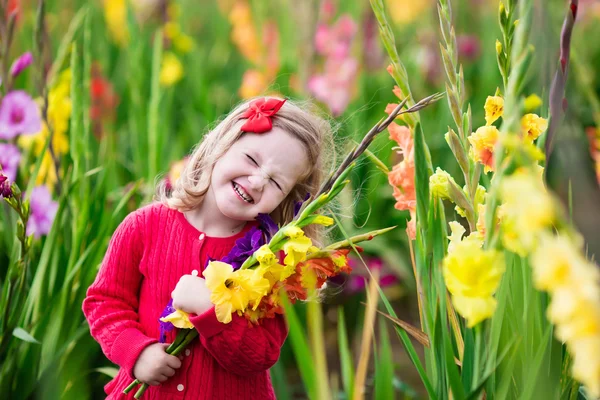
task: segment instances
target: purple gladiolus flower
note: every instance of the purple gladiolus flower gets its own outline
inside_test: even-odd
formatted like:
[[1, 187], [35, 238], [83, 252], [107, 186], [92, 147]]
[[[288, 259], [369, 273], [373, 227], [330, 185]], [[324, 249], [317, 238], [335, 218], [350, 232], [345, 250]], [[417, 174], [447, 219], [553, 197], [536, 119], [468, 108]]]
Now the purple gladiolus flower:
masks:
[[160, 319], [167, 316], [176, 311], [176, 310], [173, 306], [173, 300], [171, 299], [161, 314], [159, 318], [160, 329], [160, 334], [159, 343], [166, 343], [166, 333], [171, 331], [174, 329], [174, 325], [170, 322], [166, 322], [160, 321]]
[[34, 188], [31, 193], [30, 200], [31, 213], [27, 225], [27, 231], [30, 235], [33, 233], [36, 238], [38, 238], [49, 233], [58, 209], [58, 203], [52, 200], [51, 194], [46, 186], [42, 185]]
[[0, 172], [0, 197], [9, 198], [11, 198], [13, 195], [10, 183], [7, 177]]
[[34, 134], [39, 132], [42, 126], [40, 113], [37, 105], [31, 97], [25, 91], [17, 90], [8, 93], [4, 98], [0, 106], [0, 139], [5, 139], [9, 140], [21, 134]]
[[15, 181], [17, 174], [17, 168], [21, 158], [21, 154], [17, 146], [10, 144], [0, 143], [0, 167], [2, 168], [3, 172], [10, 181]]
[[259, 248], [266, 243], [266, 241], [262, 230], [256, 227], [253, 227], [241, 238], [236, 241], [235, 245], [232, 249], [222, 260], [224, 262], [233, 266], [234, 271], [235, 270], [239, 269], [245, 260], [251, 256]]
[[10, 74], [14, 77], [18, 76], [19, 74], [33, 62], [33, 57], [31, 52], [25, 52], [27, 53], [22, 54], [18, 59], [14, 61], [12, 65], [10, 70]]
[[266, 239], [268, 242], [279, 229], [277, 225], [273, 220], [269, 214], [259, 213], [256, 219], [259, 222], [261, 230], [266, 234]]

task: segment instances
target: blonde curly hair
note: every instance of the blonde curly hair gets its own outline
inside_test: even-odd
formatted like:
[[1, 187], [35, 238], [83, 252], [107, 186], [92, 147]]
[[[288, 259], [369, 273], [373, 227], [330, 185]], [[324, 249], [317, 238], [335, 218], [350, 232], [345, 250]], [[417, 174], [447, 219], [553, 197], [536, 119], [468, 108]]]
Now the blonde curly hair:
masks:
[[[282, 107], [272, 118], [272, 125], [290, 133], [304, 145], [309, 162], [309, 168], [300, 178], [288, 195], [271, 214], [274, 221], [281, 226], [290, 222], [294, 216], [294, 205], [309, 193], [314, 195], [318, 190], [326, 174], [330, 170], [335, 158], [331, 125], [326, 118], [321, 117], [315, 107], [309, 102], [296, 102], [287, 100]], [[240, 118], [254, 98], [240, 104], [212, 130], [208, 132], [194, 149], [178, 179], [169, 190], [164, 180], [158, 185], [155, 198], [170, 208], [176, 209], [181, 212], [193, 210], [201, 203], [210, 185], [210, 178], [215, 164], [243, 134], [240, 128], [246, 120]], [[317, 245], [321, 244], [323, 232], [318, 226], [310, 225], [304, 229], [306, 234]]]

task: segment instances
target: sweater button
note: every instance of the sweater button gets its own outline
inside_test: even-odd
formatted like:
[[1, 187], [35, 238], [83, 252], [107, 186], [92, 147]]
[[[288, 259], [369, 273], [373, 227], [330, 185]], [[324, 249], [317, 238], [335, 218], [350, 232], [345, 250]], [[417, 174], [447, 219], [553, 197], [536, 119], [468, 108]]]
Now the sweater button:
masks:
[[188, 356], [191, 354], [191, 350], [190, 349], [186, 349], [185, 351], [185, 355]]
[[184, 390], [184, 385], [182, 384], [180, 384], [177, 386], [177, 390], [181, 392], [182, 391]]
[[203, 234], [202, 232], [199, 236], [199, 240], [201, 241], [204, 240], [205, 236], [204, 232]]

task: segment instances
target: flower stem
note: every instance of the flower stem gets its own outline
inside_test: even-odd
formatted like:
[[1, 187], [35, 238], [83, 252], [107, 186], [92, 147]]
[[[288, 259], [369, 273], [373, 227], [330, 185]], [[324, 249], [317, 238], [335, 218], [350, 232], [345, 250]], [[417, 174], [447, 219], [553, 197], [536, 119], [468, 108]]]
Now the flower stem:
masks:
[[[165, 350], [169, 354], [175, 356], [179, 355], [187, 346], [190, 343], [198, 336], [198, 332], [194, 329], [188, 329], [186, 330], [180, 330], [177, 335], [175, 341]], [[137, 379], [128, 386], [123, 390], [123, 393], [126, 394], [133, 390], [136, 386], [141, 384], [141, 386], [135, 394], [134, 397], [136, 399], [140, 399], [145, 392], [149, 386], [147, 383], [143, 383]]]

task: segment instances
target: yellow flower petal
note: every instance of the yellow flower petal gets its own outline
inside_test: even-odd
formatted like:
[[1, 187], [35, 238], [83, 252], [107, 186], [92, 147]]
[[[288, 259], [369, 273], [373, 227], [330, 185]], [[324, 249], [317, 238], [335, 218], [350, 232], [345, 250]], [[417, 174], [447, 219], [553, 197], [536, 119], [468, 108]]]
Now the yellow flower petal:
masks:
[[231, 303], [223, 303], [225, 304], [220, 304], [215, 306], [215, 313], [219, 322], [226, 324], [230, 323], [232, 319], [232, 315], [233, 311]]
[[484, 105], [486, 125], [490, 125], [503, 115], [504, 101], [502, 97], [498, 96], [488, 96]]
[[535, 114], [530, 113], [523, 116], [521, 120], [521, 126], [524, 143], [531, 143], [535, 140], [546, 130], [548, 126], [548, 122], [546, 119], [542, 118]]
[[467, 320], [467, 324], [470, 329], [482, 321], [492, 316], [496, 308], [497, 302], [493, 297], [488, 297], [482, 298], [476, 297], [470, 298], [472, 297], [453, 296], [452, 301], [457, 312]]
[[162, 62], [159, 80], [161, 85], [168, 87], [173, 85], [183, 78], [184, 73], [183, 66], [177, 56], [170, 52], [164, 54]]
[[315, 224], [319, 224], [325, 226], [329, 226], [333, 224], [334, 222], [335, 221], [331, 218], [326, 216], [320, 215], [318, 215], [314, 221], [313, 223]]
[[185, 312], [180, 310], [176, 310], [176, 311], [163, 318], [160, 318], [160, 321], [165, 322], [170, 322], [176, 327], [182, 329], [190, 329], [195, 326], [190, 322], [189, 318], [189, 314]]

